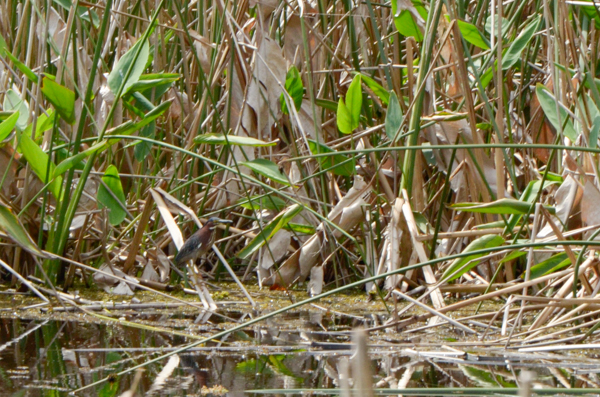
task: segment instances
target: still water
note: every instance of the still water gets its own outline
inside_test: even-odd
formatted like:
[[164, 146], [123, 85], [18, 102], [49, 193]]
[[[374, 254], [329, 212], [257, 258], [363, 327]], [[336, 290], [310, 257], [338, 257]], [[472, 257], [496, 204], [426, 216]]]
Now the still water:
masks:
[[[206, 337], [259, 314], [230, 308], [221, 308], [218, 314], [208, 317], [172, 309], [131, 310], [119, 312], [120, 320], [143, 324], [147, 329], [106, 321], [94, 314], [81, 314], [23, 319], [8, 315], [0, 319], [0, 396], [56, 396], [73, 394], [79, 396], [119, 396], [131, 389], [139, 395], [174, 396], [216, 395], [247, 396], [249, 390], [268, 390], [264, 395], [275, 395], [268, 389], [309, 390], [339, 387], [341, 360], [352, 355], [351, 331], [355, 326], [370, 327], [380, 325], [386, 314], [365, 313], [351, 316], [319, 310], [296, 311], [235, 333], [216, 341], [178, 353], [174, 358], [160, 357], [194, 341], [190, 336]], [[540, 388], [563, 388], [566, 396], [571, 388], [600, 388], [600, 350], [531, 353], [470, 340], [459, 330], [444, 326], [409, 334], [387, 330], [370, 332], [369, 349], [375, 388], [478, 388], [517, 388], [519, 374], [524, 368], [537, 374], [533, 386]], [[145, 366], [141, 371], [118, 374], [156, 358], [160, 360]]]

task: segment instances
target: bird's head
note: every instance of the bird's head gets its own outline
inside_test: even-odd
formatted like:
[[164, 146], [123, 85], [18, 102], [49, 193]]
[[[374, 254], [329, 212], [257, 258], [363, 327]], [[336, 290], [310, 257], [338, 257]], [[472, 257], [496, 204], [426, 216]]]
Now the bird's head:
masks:
[[221, 224], [227, 224], [234, 223], [230, 220], [223, 219], [216, 217], [213, 217], [209, 218], [205, 225], [205, 227], [209, 227], [211, 230], [214, 229], [215, 226]]

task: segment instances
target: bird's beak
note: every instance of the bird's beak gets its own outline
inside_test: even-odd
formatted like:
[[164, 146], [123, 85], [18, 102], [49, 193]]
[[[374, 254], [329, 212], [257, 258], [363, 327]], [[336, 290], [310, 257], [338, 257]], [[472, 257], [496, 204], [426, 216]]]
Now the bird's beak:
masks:
[[231, 224], [234, 222], [231, 220], [222, 219], [219, 219], [215, 220], [215, 223], [220, 224]]

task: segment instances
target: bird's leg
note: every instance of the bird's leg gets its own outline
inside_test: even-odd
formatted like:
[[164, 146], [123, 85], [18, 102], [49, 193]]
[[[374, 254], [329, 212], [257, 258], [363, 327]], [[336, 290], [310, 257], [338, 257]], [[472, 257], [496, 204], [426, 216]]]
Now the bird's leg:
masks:
[[194, 261], [190, 260], [187, 265], [189, 278], [192, 283], [202, 302], [206, 310], [216, 310], [217, 306], [212, 298], [212, 297], [205, 284], [199, 269], [193, 262]]

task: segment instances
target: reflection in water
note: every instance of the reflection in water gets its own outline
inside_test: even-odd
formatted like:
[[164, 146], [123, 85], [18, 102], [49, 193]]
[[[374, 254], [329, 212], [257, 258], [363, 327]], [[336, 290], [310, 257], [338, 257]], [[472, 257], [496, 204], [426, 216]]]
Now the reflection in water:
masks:
[[[245, 396], [244, 390], [258, 389], [339, 388], [340, 359], [351, 356], [349, 331], [356, 325], [357, 319], [321, 313], [297, 312], [230, 335], [222, 340], [179, 354], [179, 364], [166, 378], [155, 395], [199, 395], [202, 388], [221, 387], [229, 391], [228, 396]], [[194, 341], [185, 337], [115, 325], [68, 321], [0, 319], [0, 396], [8, 396], [20, 391], [27, 391], [27, 396], [41, 396], [52, 390], [64, 394], [112, 375], [111, 380], [80, 392], [80, 396], [117, 396], [130, 389], [135, 372], [117, 378], [117, 373], [174, 350]], [[598, 360], [593, 356], [570, 357], [566, 355], [505, 351], [500, 347], [486, 348], [475, 343], [460, 346], [451, 342], [429, 343], [428, 335], [439, 338], [436, 334], [411, 334], [412, 340], [407, 340], [400, 335], [382, 331], [370, 336], [372, 365], [377, 388], [419, 387], [423, 388], [444, 387], [516, 387], [519, 372], [524, 369], [536, 371], [537, 377], [533, 387], [596, 387], [600, 384]], [[175, 318], [162, 313], [146, 314], [135, 317], [137, 321], [158, 322], [184, 333], [205, 337], [231, 325], [217, 324], [215, 315], [213, 324], [194, 325], [195, 315]], [[168, 360], [164, 360], [147, 366], [136, 388], [140, 396], [149, 391]], [[374, 316], [361, 322], [366, 326], [379, 323]], [[448, 328], [443, 331], [449, 339], [454, 331]], [[239, 318], [241, 313], [227, 313], [228, 317]]]

